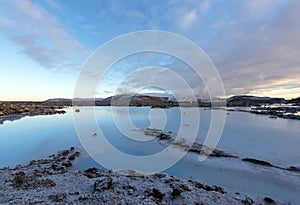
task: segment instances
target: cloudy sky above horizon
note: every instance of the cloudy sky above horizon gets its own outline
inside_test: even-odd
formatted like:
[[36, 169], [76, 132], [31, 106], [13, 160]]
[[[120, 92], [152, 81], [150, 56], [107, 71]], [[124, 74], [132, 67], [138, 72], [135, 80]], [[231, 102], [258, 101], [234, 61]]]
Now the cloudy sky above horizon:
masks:
[[[120, 35], [141, 30], [159, 30], [171, 32], [184, 36], [194, 42], [206, 52], [215, 65], [222, 79], [227, 95], [237, 95], [242, 94], [291, 98], [300, 96], [300, 1], [286, 0], [254, 0], [248, 1], [236, 0], [228, 1], [224, 0], [214, 1], [203, 0], [147, 1], [134, 0], [124, 1], [119, 0], [105, 1], [88, 0], [84, 1], [64, 0], [16, 0], [6, 1], [2, 0], [0, 4], [0, 80], [1, 84], [0, 95], [0, 100], [44, 100], [49, 98], [60, 97], [73, 98], [74, 87], [82, 65], [91, 53], [106, 42]], [[106, 97], [112, 94], [114, 87], [126, 74], [139, 66], [164, 66], [177, 72], [191, 80], [190, 86], [199, 97], [206, 93], [200, 83], [191, 77], [193, 73], [180, 62], [163, 55], [152, 55], [146, 54], [120, 62], [107, 74], [106, 87], [96, 93], [96, 97]], [[173, 82], [174, 90], [179, 85]], [[127, 81], [127, 88], [132, 85]], [[152, 92], [151, 85], [147, 91]]]

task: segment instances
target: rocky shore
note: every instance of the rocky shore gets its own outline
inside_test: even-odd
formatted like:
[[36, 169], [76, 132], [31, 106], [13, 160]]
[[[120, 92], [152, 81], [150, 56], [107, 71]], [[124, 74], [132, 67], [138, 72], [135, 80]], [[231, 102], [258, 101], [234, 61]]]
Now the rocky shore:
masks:
[[59, 114], [63, 114], [66, 112], [63, 110], [58, 110], [63, 108], [63, 106], [61, 106], [39, 102], [0, 102], [0, 123], [1, 125], [4, 121], [9, 120], [11, 121], [19, 119], [26, 116], [47, 115]]
[[163, 173], [159, 173], [152, 175], [145, 175], [141, 173], [133, 171], [120, 171], [116, 172], [109, 170], [103, 170], [96, 168], [92, 168], [82, 171], [72, 170], [72, 161], [81, 154], [72, 147], [68, 150], [61, 151], [54, 155], [49, 156], [47, 159], [34, 160], [25, 166], [19, 165], [14, 168], [4, 168], [0, 169], [0, 204], [196, 204], [203, 204], [207, 205], [220, 204], [224, 205], [231, 204], [245, 205], [258, 204], [282, 204], [269, 197], [262, 198], [254, 200], [247, 196], [238, 193], [234, 194], [229, 193], [221, 187], [206, 185], [196, 181], [190, 180], [183, 180]]
[[300, 120], [300, 106], [287, 106], [282, 105], [278, 106], [260, 106], [245, 108], [247, 107], [238, 107], [234, 108], [230, 107], [224, 108], [212, 108], [215, 109], [221, 109], [229, 111], [233, 111], [244, 112], [261, 115], [268, 115], [269, 117], [270, 118], [275, 119], [279, 118], [283, 119]]
[[260, 107], [252, 108], [249, 112], [256, 114], [270, 115], [270, 118], [278, 118], [289, 119], [300, 120], [300, 106], [291, 107], [287, 107], [283, 106], [281, 107]]

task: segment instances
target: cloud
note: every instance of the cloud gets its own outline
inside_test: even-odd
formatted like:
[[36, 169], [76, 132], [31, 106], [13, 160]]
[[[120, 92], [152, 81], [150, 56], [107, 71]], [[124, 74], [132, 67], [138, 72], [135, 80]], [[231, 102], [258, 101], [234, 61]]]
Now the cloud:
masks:
[[[175, 93], [179, 99], [186, 99], [191, 97], [189, 90], [193, 91], [197, 97], [208, 97], [208, 93], [200, 77], [190, 67], [180, 60], [174, 57], [171, 57], [165, 54], [150, 52], [144, 52], [129, 56], [111, 67], [102, 80], [97, 93], [100, 96], [107, 96], [107, 92], [103, 92], [109, 90], [113, 93], [129, 93], [142, 92], [146, 89], [148, 93], [155, 93], [162, 91], [165, 93]], [[188, 90], [182, 85], [186, 85], [190, 88]], [[151, 69], [146, 67], [151, 66]], [[162, 66], [165, 69], [161, 69]]]
[[[25, 54], [45, 68], [78, 67], [90, 51], [68, 32], [67, 28], [80, 35], [86, 43], [90, 43], [90, 47], [94, 46], [94, 42], [102, 43], [124, 33], [147, 29], [159, 29], [180, 34], [195, 42], [206, 51], [217, 67], [223, 80], [227, 94], [237, 94], [260, 93], [266, 92], [273, 88], [283, 91], [295, 93], [295, 87], [300, 87], [300, 40], [299, 1], [282, 1], [262, 0], [241, 1], [237, 0], [227, 1], [192, 0], [182, 1], [142, 1], [135, 0], [130, 4], [120, 1], [101, 2], [97, 1], [90, 1], [82, 3], [78, 8], [85, 6], [87, 8], [79, 12], [74, 10], [65, 2], [58, 2], [54, 0], [44, 0], [44, 4], [27, 0], [21, 1], [2, 1], [0, 8], [0, 32], [18, 45]], [[196, 83], [200, 80], [194, 80], [192, 72], [187, 71], [186, 67], [175, 61], [161, 60], [154, 58], [149, 60], [147, 66], [153, 65], [171, 68], [183, 75], [186, 79], [190, 79], [190, 86], [199, 94], [205, 94], [205, 87]], [[120, 79], [134, 68], [145, 65], [144, 60], [134, 62], [129, 60], [113, 72], [107, 77], [108, 91], [114, 81]], [[60, 11], [67, 8], [75, 24], [64, 25], [63, 18], [58, 19], [61, 15], [56, 16], [48, 11]], [[175, 82], [174, 87], [180, 89]]]
[[45, 48], [34, 41], [34, 36], [25, 35], [23, 36], [19, 36], [12, 38], [13, 41], [19, 45], [20, 45], [23, 47], [23, 51], [26, 55], [31, 57], [34, 60], [44, 66], [48, 68], [51, 68], [55, 66], [54, 61], [55, 61], [54, 57], [56, 56], [54, 52], [49, 50], [46, 50]]
[[251, 12], [259, 13], [264, 12], [269, 9], [272, 8], [273, 5], [276, 5], [273, 0], [253, 0], [245, 2], [246, 6], [247, 9], [251, 10]]
[[[61, 68], [71, 64], [77, 64], [77, 69], [90, 51], [82, 45], [65, 30], [57, 18], [40, 6], [28, 0], [19, 1], [17, 0], [3, 2], [0, 11], [0, 22], [1, 32], [9, 39], [20, 46], [25, 55], [26, 55], [35, 61], [43, 67], [51, 69], [52, 68]], [[54, 6], [56, 5], [54, 1], [46, 1]]]
[[[227, 94], [231, 95], [238, 94], [250, 94], [260, 90], [279, 89], [295, 93], [292, 87], [296, 86], [300, 87], [300, 67], [300, 42], [298, 37], [300, 36], [300, 27], [299, 14], [300, 2], [296, 1], [275, 1], [268, 0], [262, 1], [258, 0], [248, 1], [207, 1], [191, 0], [187, 1], [174, 1], [161, 4], [154, 3], [143, 5], [147, 10], [141, 12], [140, 7], [136, 5], [131, 8], [133, 14], [138, 9], [144, 16], [133, 22], [144, 24], [143, 29], [151, 28], [160, 29], [177, 33], [185, 36], [195, 42], [206, 51], [216, 65], [223, 80]], [[190, 80], [193, 74], [187, 71], [182, 71], [184, 67], [180, 68], [175, 63], [171, 65], [173, 69], [180, 72]], [[191, 87], [196, 90], [200, 94], [205, 92], [203, 85], [197, 85], [194, 79]], [[118, 8], [124, 8], [119, 3]], [[125, 74], [129, 68], [124, 68]], [[123, 18], [127, 19], [125, 13]]]
[[210, 0], [202, 0], [200, 3], [200, 5], [199, 10], [202, 15], [207, 13], [208, 9], [210, 8], [211, 2]]
[[59, 4], [59, 3], [54, 0], [44, 0], [47, 4], [53, 8], [57, 9], [61, 11], [62, 9], [62, 8]]
[[186, 29], [190, 28], [195, 22], [197, 19], [197, 15], [195, 11], [191, 11], [191, 12], [186, 13], [182, 18], [180, 21], [180, 27]]
[[[300, 42], [298, 38], [300, 34], [300, 22], [298, 21], [300, 4], [295, 1], [285, 2], [263, 1], [263, 3], [254, 1], [232, 2], [225, 7], [219, 9], [217, 5], [211, 5], [215, 10], [218, 15], [210, 15], [210, 22], [201, 32], [196, 30], [193, 32], [204, 37], [205, 41], [198, 39], [198, 44], [202, 45], [216, 65], [223, 79], [228, 94], [246, 94], [255, 92], [258, 89], [279, 89], [276, 83], [281, 81], [281, 86], [285, 86], [287, 92], [291, 83], [290, 81], [282, 81], [282, 79], [292, 79], [296, 80], [300, 79], [300, 62], [299, 58], [300, 54]], [[233, 7], [237, 8], [236, 12], [230, 12]], [[299, 82], [296, 86], [300, 86]], [[205, 19], [209, 18], [207, 15]]]

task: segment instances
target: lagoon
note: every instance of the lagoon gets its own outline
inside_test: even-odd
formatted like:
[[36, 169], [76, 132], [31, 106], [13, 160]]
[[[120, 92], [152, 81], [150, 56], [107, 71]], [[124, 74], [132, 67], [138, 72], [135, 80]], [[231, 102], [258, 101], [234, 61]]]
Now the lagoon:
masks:
[[[60, 115], [26, 117], [13, 122], [7, 121], [0, 125], [0, 167], [8, 166], [13, 167], [18, 164], [25, 164], [34, 159], [42, 158], [61, 150], [74, 146], [81, 150], [82, 156], [74, 162], [75, 169], [84, 169], [94, 166], [102, 167], [85, 153], [76, 132], [73, 118], [74, 114], [82, 115], [82, 122], [83, 126], [89, 126], [86, 119], [91, 112], [95, 112], [95, 117], [100, 128], [113, 146], [126, 153], [138, 156], [144, 156], [158, 152], [166, 148], [157, 141], [139, 142], [126, 138], [115, 126], [112, 115], [111, 107], [80, 107], [80, 113], [75, 113], [72, 108], [66, 108], [66, 114]], [[196, 179], [205, 183], [223, 186], [228, 191], [245, 193], [253, 196], [257, 195], [273, 197], [285, 202], [300, 203], [298, 195], [300, 191], [300, 174], [298, 173], [268, 168], [246, 163], [236, 159], [210, 158], [203, 162], [199, 162], [196, 155], [189, 153], [175, 165], [164, 171], [185, 179]], [[249, 157], [264, 160], [281, 167], [300, 166], [300, 124], [298, 120], [278, 119], [272, 119], [267, 116], [240, 112], [232, 112], [220, 110], [227, 113], [227, 118], [222, 136], [218, 145], [218, 149], [232, 153], [242, 158]], [[155, 110], [148, 107], [129, 107], [130, 119], [136, 127], [142, 130], [155, 125], [154, 121], [160, 122], [160, 116], [156, 116]], [[180, 109], [184, 109], [187, 113], [196, 108], [175, 108], [163, 109], [167, 119], [163, 131], [177, 133], [180, 125]], [[200, 108], [200, 130], [197, 136], [197, 141], [201, 142], [205, 139], [210, 123], [211, 109]], [[127, 112], [127, 107], [116, 107], [113, 112], [122, 120]], [[142, 133], [128, 128], [127, 133], [134, 135]], [[85, 137], [94, 138], [93, 133], [87, 133]], [[155, 119], [149, 120], [149, 113]]]

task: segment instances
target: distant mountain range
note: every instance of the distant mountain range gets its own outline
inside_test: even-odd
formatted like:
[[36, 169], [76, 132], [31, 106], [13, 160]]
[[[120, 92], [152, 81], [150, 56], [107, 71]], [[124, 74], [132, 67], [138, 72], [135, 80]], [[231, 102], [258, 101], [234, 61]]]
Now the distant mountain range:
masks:
[[173, 99], [175, 99], [170, 96], [156, 96], [153, 94], [134, 94], [128, 93], [130, 94], [121, 94], [104, 98], [76, 98], [72, 99], [66, 98], [55, 98], [49, 99], [43, 102], [72, 102], [72, 100], [76, 102], [88, 102], [92, 101], [99, 102], [107, 102], [116, 101], [120, 102], [135, 101], [165, 101]]
[[[68, 102], [72, 101], [72, 99], [66, 98], [51, 98], [53, 99], [48, 99], [43, 102]], [[105, 99], [102, 98], [74, 98], [74, 100], [83, 101], [95, 101], [93, 100], [97, 101], [101, 101]]]
[[[150, 94], [121, 94], [113, 96], [106, 98], [74, 98], [74, 100], [66, 98], [55, 98], [44, 101], [44, 103], [49, 103], [59, 105], [63, 105], [70, 106], [73, 102], [77, 105], [95, 105], [100, 106], [111, 105], [126, 106], [124, 105], [137, 106], [156, 106], [161, 107], [178, 106], [178, 103], [172, 95], [162, 94], [148, 93]], [[286, 100], [283, 98], [261, 97], [244, 95], [239, 95], [237, 96], [233, 96], [229, 98], [225, 99], [227, 103], [227, 106], [255, 106], [267, 104], [275, 104], [282, 103], [286, 104], [290, 103], [300, 105], [300, 97], [290, 100]], [[193, 102], [187, 101], [186, 102], [189, 106], [189, 103], [194, 105], [198, 103], [199, 106], [210, 106], [210, 102], [207, 100], [198, 99], [197, 102]], [[221, 99], [217, 99], [213, 101], [216, 102]]]

